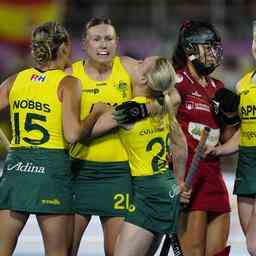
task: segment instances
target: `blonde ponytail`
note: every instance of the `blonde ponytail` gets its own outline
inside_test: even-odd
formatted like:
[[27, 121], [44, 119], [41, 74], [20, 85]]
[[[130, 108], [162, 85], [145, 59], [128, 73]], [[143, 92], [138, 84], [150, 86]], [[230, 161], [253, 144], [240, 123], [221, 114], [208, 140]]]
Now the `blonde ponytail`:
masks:
[[160, 57], [155, 60], [155, 64], [152, 68], [146, 75], [147, 81], [148, 81], [148, 85], [153, 92], [152, 93], [157, 91], [162, 93], [164, 98], [163, 111], [163, 112], [167, 112], [169, 117], [169, 122], [170, 128], [172, 133], [178, 134], [178, 122], [176, 118], [176, 113], [175, 106], [173, 106], [172, 100], [170, 95], [172, 94], [173, 90], [175, 90], [175, 85], [177, 81], [176, 73], [171, 63], [168, 59], [161, 57]]
[[152, 90], [164, 92], [164, 91], [168, 90], [175, 85], [176, 81], [176, 74], [174, 69], [171, 63], [168, 59], [161, 57], [160, 57], [156, 59], [155, 64], [151, 70], [146, 74], [147, 82], [148, 80], [148, 85]]
[[175, 110], [169, 94], [169, 91], [165, 91], [164, 93], [163, 91], [164, 97], [164, 109], [166, 113], [167, 111], [169, 118], [169, 122], [171, 131], [174, 131], [177, 127], [177, 122], [178, 122], [176, 118], [176, 112]]

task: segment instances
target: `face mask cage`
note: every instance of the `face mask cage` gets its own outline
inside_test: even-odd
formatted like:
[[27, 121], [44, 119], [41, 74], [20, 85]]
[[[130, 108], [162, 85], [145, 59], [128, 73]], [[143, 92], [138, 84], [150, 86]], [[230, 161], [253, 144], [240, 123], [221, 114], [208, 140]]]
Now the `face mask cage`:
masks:
[[[205, 65], [208, 66], [214, 65], [214, 67], [216, 67], [220, 65], [222, 63], [223, 59], [223, 48], [221, 42], [208, 42], [210, 43], [202, 44], [204, 49], [204, 55], [203, 57]], [[212, 60], [213, 61], [208, 61], [207, 55], [209, 55]]]
[[[213, 66], [215, 68], [221, 64], [223, 60], [223, 48], [221, 43], [219, 42], [211, 42], [207, 43], [200, 43], [196, 44], [194, 43], [185, 48], [185, 51], [187, 55], [190, 60], [198, 59], [205, 67], [211, 67]], [[203, 51], [199, 51], [199, 45], [203, 46]]]
[[[201, 26], [200, 23], [197, 27], [194, 23], [194, 25], [191, 24], [189, 27], [184, 27], [186, 28], [181, 29], [179, 37], [180, 43], [182, 46], [187, 56], [189, 57], [194, 54], [193, 58], [197, 58], [202, 56], [199, 56], [199, 51], [198, 46], [201, 45], [204, 47], [204, 52], [205, 52], [213, 57], [210, 57], [215, 60], [211, 64], [211, 66], [214, 62], [214, 66], [217, 66], [221, 64], [223, 57], [223, 49], [222, 45], [221, 40], [217, 32], [213, 28], [205, 26]], [[201, 61], [204, 62], [205, 58], [201, 58]]]

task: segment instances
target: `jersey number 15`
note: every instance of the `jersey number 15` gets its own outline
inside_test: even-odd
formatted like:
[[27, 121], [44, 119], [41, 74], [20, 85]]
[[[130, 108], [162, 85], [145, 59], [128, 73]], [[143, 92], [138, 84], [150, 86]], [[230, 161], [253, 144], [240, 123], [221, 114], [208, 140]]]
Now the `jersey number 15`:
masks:
[[[47, 120], [46, 116], [41, 115], [34, 113], [27, 113], [26, 117], [25, 122], [24, 128], [26, 132], [36, 131], [40, 132], [42, 135], [41, 139], [33, 139], [28, 137], [24, 137], [21, 139], [27, 143], [33, 145], [40, 145], [46, 143], [50, 138], [49, 132], [42, 126], [34, 121], [37, 121], [46, 122]], [[15, 140], [15, 144], [20, 144], [20, 139], [21, 141], [20, 134], [20, 118], [19, 113], [14, 113], [14, 120]]]

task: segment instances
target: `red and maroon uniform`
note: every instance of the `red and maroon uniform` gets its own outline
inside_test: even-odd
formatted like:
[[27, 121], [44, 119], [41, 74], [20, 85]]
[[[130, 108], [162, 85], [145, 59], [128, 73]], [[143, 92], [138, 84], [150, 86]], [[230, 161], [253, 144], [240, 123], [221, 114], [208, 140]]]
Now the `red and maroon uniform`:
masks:
[[[216, 145], [218, 143], [220, 135], [220, 131], [218, 123], [214, 115], [211, 110], [211, 99], [217, 90], [223, 87], [223, 83], [220, 81], [209, 77], [207, 78], [208, 84], [204, 87], [199, 84], [192, 76], [187, 69], [177, 70], [179, 81], [176, 86], [182, 100], [181, 104], [178, 110], [177, 117], [183, 131], [187, 139], [188, 147], [188, 160], [186, 166], [186, 176], [194, 154], [197, 145], [200, 139], [200, 131], [207, 125], [211, 130], [206, 144]], [[206, 158], [200, 161], [197, 172], [195, 174], [192, 180], [192, 189], [193, 189], [190, 206], [190, 210], [197, 210], [217, 212], [226, 212], [230, 211], [228, 194], [222, 175], [220, 168], [220, 163], [219, 158]]]

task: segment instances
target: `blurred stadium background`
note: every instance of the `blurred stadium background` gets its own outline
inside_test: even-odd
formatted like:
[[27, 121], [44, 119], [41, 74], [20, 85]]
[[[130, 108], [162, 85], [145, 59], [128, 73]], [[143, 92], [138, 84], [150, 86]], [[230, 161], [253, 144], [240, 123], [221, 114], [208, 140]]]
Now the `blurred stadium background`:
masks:
[[[85, 23], [92, 17], [110, 17], [115, 25], [120, 38], [120, 54], [138, 58], [142, 58], [149, 55], [161, 55], [170, 57], [177, 38], [180, 23], [185, 19], [207, 20], [215, 24], [223, 38], [224, 54], [224, 59], [223, 63], [214, 74], [225, 82], [226, 88], [233, 89], [236, 83], [245, 72], [253, 68], [253, 60], [251, 56], [252, 22], [255, 18], [256, 0], [0, 0], [0, 78], [1, 82], [8, 76], [23, 68], [31, 66], [30, 51], [30, 36], [32, 28], [43, 21], [56, 20], [64, 24], [72, 36], [73, 46], [73, 60], [83, 57], [81, 49], [81, 32]], [[43, 251], [39, 231], [35, 226], [35, 220], [31, 219], [17, 248], [17, 255], [42, 255]], [[103, 255], [101, 240], [97, 220], [94, 219], [88, 236], [89, 246], [79, 255]], [[238, 225], [237, 211], [233, 211], [231, 242], [233, 238], [235, 247], [230, 255], [247, 255], [244, 248], [243, 237]], [[231, 191], [232, 187], [233, 173], [236, 159], [236, 155], [225, 159], [223, 164], [226, 171], [226, 177]], [[8, 115], [8, 110], [0, 114], [0, 126], [10, 138]], [[5, 151], [0, 146], [0, 161], [5, 158]], [[234, 200], [232, 196], [233, 208], [235, 207]]]

